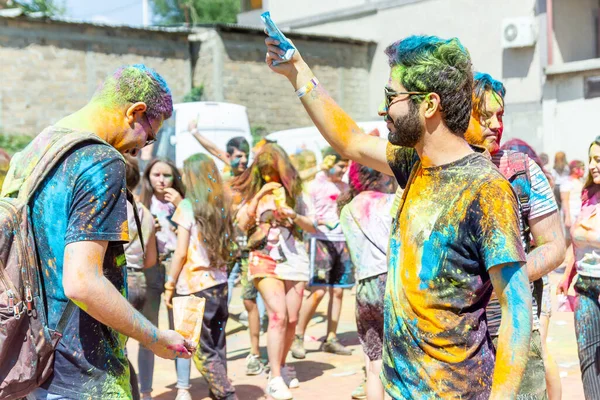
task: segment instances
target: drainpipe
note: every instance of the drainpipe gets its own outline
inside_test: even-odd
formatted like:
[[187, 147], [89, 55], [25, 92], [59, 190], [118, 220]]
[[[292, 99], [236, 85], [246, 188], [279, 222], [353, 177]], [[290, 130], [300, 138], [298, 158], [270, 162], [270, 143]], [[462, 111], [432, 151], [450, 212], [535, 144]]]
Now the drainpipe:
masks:
[[553, 0], [546, 0], [547, 30], [546, 29], [547, 39], [547, 65], [549, 66], [553, 64]]

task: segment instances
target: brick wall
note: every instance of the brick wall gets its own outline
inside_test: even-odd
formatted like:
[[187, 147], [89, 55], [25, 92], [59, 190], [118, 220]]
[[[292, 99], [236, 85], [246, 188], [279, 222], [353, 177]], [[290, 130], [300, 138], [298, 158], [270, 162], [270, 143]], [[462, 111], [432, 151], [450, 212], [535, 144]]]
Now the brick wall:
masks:
[[[207, 100], [222, 101], [246, 105], [251, 126], [263, 126], [270, 132], [286, 129], [308, 126], [312, 124], [291, 86], [285, 78], [270, 71], [264, 61], [265, 57], [264, 34], [258, 31], [224, 31], [220, 30], [211, 36], [205, 35], [205, 40], [201, 45], [194, 71], [194, 85], [205, 84]], [[368, 88], [369, 66], [371, 61], [370, 48], [367, 43], [351, 43], [312, 39], [290, 36], [315, 74], [337, 102], [356, 120], [368, 118]], [[222, 68], [214, 71], [215, 62], [221, 64]]]
[[52, 21], [0, 18], [0, 132], [35, 135], [48, 125], [77, 110], [87, 103], [96, 88], [108, 74], [124, 64], [143, 63], [157, 70], [168, 81], [176, 102], [191, 89], [191, 73], [189, 45], [186, 33], [179, 33], [67, 23]]
[[[104, 77], [122, 64], [143, 63], [157, 70], [167, 80], [177, 103], [194, 86], [205, 85], [205, 100], [230, 102], [247, 106], [251, 126], [264, 126], [269, 132], [285, 129], [308, 126], [311, 122], [286, 79], [271, 72], [265, 64], [264, 34], [258, 30], [226, 26], [212, 26], [192, 30], [143, 29], [21, 18], [0, 18], [0, 133], [38, 134], [44, 127], [84, 106]], [[357, 120], [365, 119], [374, 113], [368, 111], [368, 79], [372, 56], [370, 43], [293, 34], [292, 38], [322, 83], [339, 103]]]

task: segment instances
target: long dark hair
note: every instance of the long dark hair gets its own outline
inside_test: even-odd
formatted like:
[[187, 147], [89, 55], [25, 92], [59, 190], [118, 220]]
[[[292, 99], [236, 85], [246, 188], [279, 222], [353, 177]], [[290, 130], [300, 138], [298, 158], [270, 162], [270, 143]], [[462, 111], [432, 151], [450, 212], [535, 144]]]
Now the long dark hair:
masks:
[[232, 180], [231, 186], [233, 190], [239, 192], [244, 201], [250, 201], [260, 190], [267, 182], [263, 179], [264, 171], [270, 168], [277, 173], [286, 192], [286, 203], [296, 210], [298, 204], [297, 200], [302, 192], [302, 183], [297, 171], [286, 152], [278, 145], [274, 143], [266, 143], [260, 149], [251, 166], [240, 175]]
[[352, 201], [352, 199], [362, 192], [367, 191], [390, 192], [384, 185], [384, 181], [385, 175], [382, 173], [369, 167], [353, 162], [352, 162], [349, 168], [349, 183], [350, 189], [339, 196], [337, 202], [338, 214], [340, 213], [343, 207]]
[[[600, 191], [600, 185], [594, 183], [592, 175], [588, 170], [588, 175], [582, 191], [582, 205], [587, 205], [590, 199]], [[600, 146], [600, 136], [597, 136], [590, 145], [588, 149], [588, 155], [594, 145]], [[589, 161], [591, 162], [591, 157], [589, 157]]]
[[187, 191], [186, 198], [191, 202], [200, 237], [206, 248], [211, 266], [216, 267], [229, 262], [232, 257], [233, 231], [231, 213], [230, 215], [231, 205], [230, 199], [226, 196], [221, 176], [212, 158], [204, 154], [195, 154], [184, 161], [183, 172], [183, 178]]
[[186, 190], [180, 173], [176, 166], [170, 160], [163, 158], [154, 158], [147, 166], [144, 172], [142, 180], [142, 187], [140, 197], [140, 201], [150, 210], [151, 200], [154, 193], [154, 190], [151, 185], [150, 180], [150, 172], [155, 165], [160, 162], [168, 165], [172, 171], [173, 181], [172, 188], [176, 190], [184, 198]]

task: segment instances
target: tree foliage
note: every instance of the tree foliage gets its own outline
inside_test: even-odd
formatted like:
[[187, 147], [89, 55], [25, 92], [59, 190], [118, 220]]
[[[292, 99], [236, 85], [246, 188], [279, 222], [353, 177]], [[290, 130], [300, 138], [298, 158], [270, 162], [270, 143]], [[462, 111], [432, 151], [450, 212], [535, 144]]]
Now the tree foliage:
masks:
[[176, 24], [187, 23], [192, 25], [206, 23], [235, 23], [239, 10], [240, 4], [239, 0], [152, 0], [152, 6], [155, 22], [162, 24]]
[[4, 132], [0, 132], [0, 149], [3, 149], [11, 155], [23, 149], [30, 143], [33, 138], [32, 136], [21, 134], [8, 134]]
[[64, 15], [66, 10], [65, 8], [64, 1], [58, 0], [10, 0], [6, 2], [7, 6], [11, 6], [21, 8], [26, 14], [35, 13], [41, 13], [45, 15], [50, 17], [55, 16], [60, 16]]
[[190, 92], [186, 94], [183, 98], [183, 102], [194, 102], [203, 101], [204, 87], [202, 84], [201, 86], [193, 87]]

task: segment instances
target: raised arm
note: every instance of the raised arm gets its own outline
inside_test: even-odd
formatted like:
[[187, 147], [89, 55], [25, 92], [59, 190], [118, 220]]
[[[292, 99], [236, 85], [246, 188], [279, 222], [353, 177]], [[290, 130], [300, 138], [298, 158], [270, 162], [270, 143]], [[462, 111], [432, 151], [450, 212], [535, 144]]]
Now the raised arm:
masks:
[[220, 149], [211, 141], [205, 137], [200, 134], [196, 126], [198, 122], [194, 121], [190, 121], [188, 128], [189, 131], [193, 136], [201, 145], [204, 148], [212, 155], [220, 160], [225, 164], [230, 165], [230, 159], [228, 154]]
[[532, 298], [525, 268], [521, 267], [518, 262], [491, 267], [489, 273], [494, 290], [498, 297], [502, 311], [502, 321], [500, 326], [492, 388], [490, 399], [516, 399], [528, 358], [530, 340], [532, 324]]
[[[386, 174], [392, 175], [392, 171], [389, 166], [386, 159], [386, 152], [387, 140], [365, 134], [361, 130], [348, 114], [334, 101], [325, 89], [321, 82], [314, 89], [300, 99], [309, 116], [322, 135], [336, 151], [346, 158], [350, 159]], [[280, 42], [268, 37], [265, 41], [267, 48], [266, 62], [273, 71], [287, 77], [295, 90], [302, 88], [310, 82], [315, 76], [309, 67], [304, 61], [297, 50], [289, 62], [273, 65], [273, 61], [281, 59], [279, 55], [285, 53], [277, 46]]]

